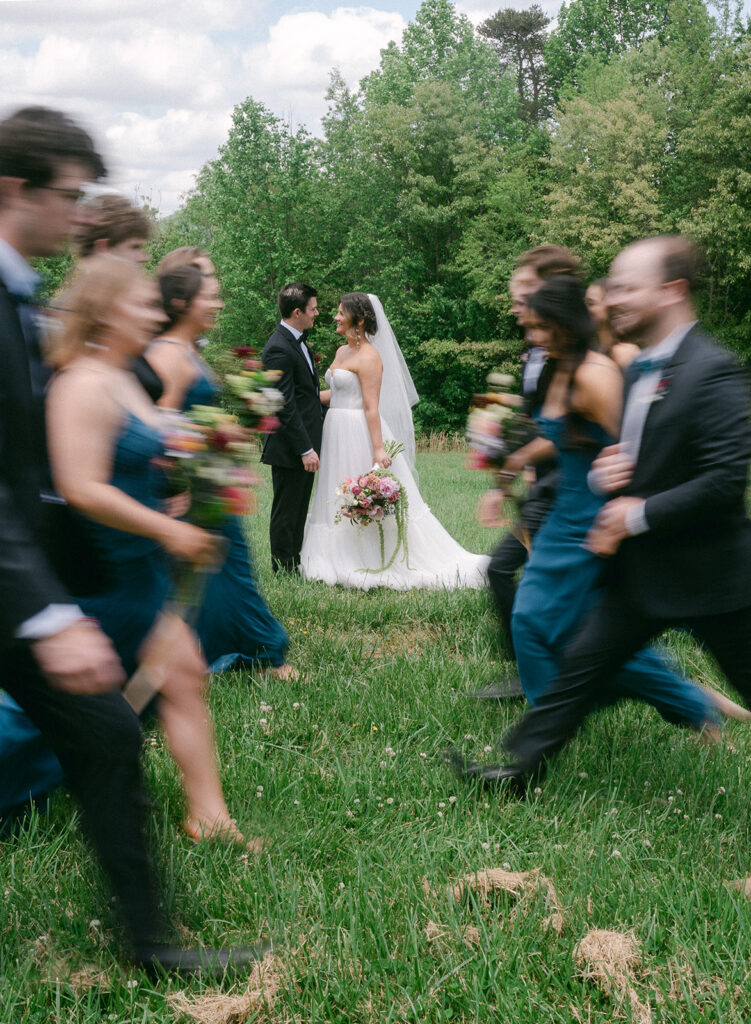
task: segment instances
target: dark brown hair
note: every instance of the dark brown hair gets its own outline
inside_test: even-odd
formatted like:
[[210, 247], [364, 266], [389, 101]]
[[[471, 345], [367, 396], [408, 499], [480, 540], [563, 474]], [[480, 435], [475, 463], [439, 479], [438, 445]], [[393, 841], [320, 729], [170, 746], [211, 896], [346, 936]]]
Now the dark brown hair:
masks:
[[89, 135], [83, 128], [62, 112], [41, 106], [32, 106], [20, 109], [0, 123], [0, 175], [22, 179], [35, 188], [44, 188], [54, 180], [62, 163], [70, 161], [83, 165], [94, 180], [106, 176], [106, 168]]
[[284, 320], [292, 315], [295, 309], [299, 309], [304, 312], [311, 298], [317, 297], [317, 291], [312, 286], [299, 282], [286, 284], [280, 291], [278, 297], [279, 312]]
[[522, 253], [516, 260], [516, 268], [529, 267], [535, 271], [541, 279], [546, 279], [554, 275], [565, 275], [579, 279], [582, 275], [582, 262], [570, 249], [559, 245], [546, 244], [537, 246]]
[[355, 292], [346, 294], [340, 298], [340, 304], [344, 312], [351, 317], [353, 325], [357, 327], [362, 322], [365, 332], [371, 335], [375, 334], [377, 329], [376, 315], [370, 299], [366, 293]]
[[84, 257], [91, 254], [97, 241], [106, 240], [110, 248], [132, 238], [148, 240], [152, 234], [152, 223], [144, 210], [131, 204], [128, 200], [121, 196], [108, 194], [87, 201], [84, 205], [85, 209], [93, 215], [94, 222], [81, 227], [77, 234], [77, 248], [80, 255]]
[[157, 270], [157, 274], [167, 274], [181, 267], [188, 265], [198, 267], [199, 271], [198, 261], [202, 259], [208, 260], [213, 263], [208, 253], [202, 248], [195, 246], [183, 246], [175, 249], [166, 254], [159, 263]]
[[165, 273], [158, 274], [157, 281], [161, 295], [163, 308], [168, 318], [168, 327], [174, 326], [186, 313], [202, 286], [204, 277], [199, 269], [193, 265], [187, 264]]

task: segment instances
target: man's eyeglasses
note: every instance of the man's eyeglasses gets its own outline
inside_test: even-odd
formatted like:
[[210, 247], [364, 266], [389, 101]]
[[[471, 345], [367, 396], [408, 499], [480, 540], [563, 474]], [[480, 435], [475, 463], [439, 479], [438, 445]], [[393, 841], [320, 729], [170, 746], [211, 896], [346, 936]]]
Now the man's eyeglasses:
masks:
[[79, 189], [66, 188], [59, 186], [45, 185], [40, 187], [45, 190], [57, 192], [58, 193], [67, 200], [72, 203], [77, 203], [85, 199], [86, 193]]

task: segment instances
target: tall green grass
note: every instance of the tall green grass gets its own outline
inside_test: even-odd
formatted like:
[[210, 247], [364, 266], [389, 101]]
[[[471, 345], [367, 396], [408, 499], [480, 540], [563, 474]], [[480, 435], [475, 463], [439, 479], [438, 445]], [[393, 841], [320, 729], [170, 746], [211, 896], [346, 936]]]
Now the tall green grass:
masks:
[[[481, 592], [356, 592], [271, 577], [267, 539], [270, 485], [262, 490], [259, 513], [250, 523], [256, 562], [267, 600], [291, 633], [290, 658], [304, 673], [297, 683], [232, 671], [214, 680], [211, 696], [228, 804], [245, 833], [269, 838], [269, 851], [258, 858], [218, 844], [194, 847], [178, 833], [182, 809], [179, 783], [156, 727], [149, 730], [145, 759], [153, 797], [153, 835], [167, 902], [182, 942], [243, 943], [268, 933], [277, 943], [281, 985], [271, 1006], [260, 1006], [249, 1019], [310, 1022], [599, 1022], [634, 1019], [631, 1005], [585, 978], [575, 959], [578, 943], [591, 928], [632, 932], [642, 954], [633, 974], [634, 993], [656, 1022], [744, 1022], [751, 1019], [751, 903], [726, 882], [751, 874], [748, 802], [748, 729], [731, 724], [727, 744], [711, 752], [643, 707], [623, 705], [593, 719], [527, 803], [505, 803], [451, 778], [438, 754], [449, 743], [481, 758], [522, 710], [518, 702], [494, 707], [467, 699], [467, 692], [513, 673], [488, 595]], [[0, 847], [0, 1022], [166, 1023], [183, 1019], [167, 1000], [180, 988], [195, 999], [207, 989], [200, 980], [154, 982], [121, 964], [115, 915], [82, 838], [73, 801], [61, 791], [46, 812], [35, 811]], [[420, 454], [420, 487], [437, 515], [466, 548], [488, 551], [496, 539], [476, 525], [472, 511], [486, 481], [463, 468], [462, 454]], [[545, 926], [552, 909], [544, 889], [521, 896], [451, 896], [452, 885], [461, 875], [495, 867], [517, 872], [539, 868], [552, 881], [564, 910], [561, 933]], [[684, 638], [672, 645], [679, 659], [706, 680], [716, 679], [708, 660]], [[92, 988], [70, 976], [87, 968]]]

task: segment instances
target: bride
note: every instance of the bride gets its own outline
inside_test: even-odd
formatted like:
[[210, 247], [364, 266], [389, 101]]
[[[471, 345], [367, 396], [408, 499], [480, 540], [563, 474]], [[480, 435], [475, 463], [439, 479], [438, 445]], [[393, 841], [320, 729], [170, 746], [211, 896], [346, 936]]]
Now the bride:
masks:
[[[342, 296], [335, 319], [336, 329], [345, 339], [325, 377], [330, 390], [321, 392], [321, 401], [330, 407], [324, 422], [319, 472], [313, 502], [307, 518], [301, 556], [301, 570], [304, 577], [364, 589], [381, 586], [393, 589], [479, 587], [486, 585], [487, 556], [468, 553], [444, 530], [421, 497], [415, 481], [415, 442], [411, 408], [419, 400], [405, 362], [378, 297], [357, 292]], [[346, 478], [361, 475], [374, 466], [390, 467], [408, 495], [408, 562], [402, 552], [386, 571], [377, 571], [382, 564], [379, 531], [375, 525], [361, 527], [345, 519], [336, 525], [337, 489]], [[382, 520], [387, 561], [398, 542], [395, 516]], [[391, 460], [383, 445], [388, 439], [404, 443], [404, 451]]]

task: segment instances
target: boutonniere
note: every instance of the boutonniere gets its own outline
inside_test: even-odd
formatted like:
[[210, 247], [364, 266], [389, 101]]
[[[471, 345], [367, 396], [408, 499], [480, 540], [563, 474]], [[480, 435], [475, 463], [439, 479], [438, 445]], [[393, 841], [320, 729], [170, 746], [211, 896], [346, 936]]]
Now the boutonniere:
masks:
[[669, 393], [672, 387], [673, 379], [673, 372], [666, 370], [662, 374], [656, 388], [651, 400], [653, 402], [657, 402], [663, 400]]
[[322, 361], [322, 357], [320, 353], [316, 353], [313, 348], [310, 342], [306, 341], [305, 343], [311, 358], [314, 363], [318, 364]]

